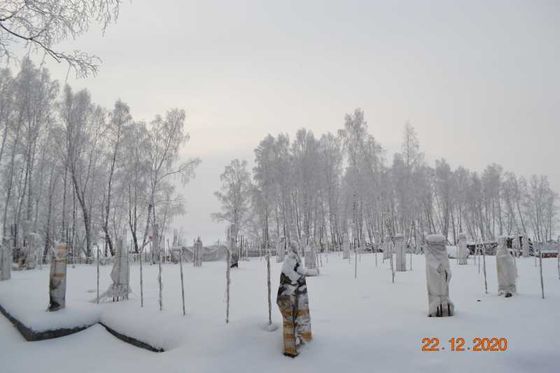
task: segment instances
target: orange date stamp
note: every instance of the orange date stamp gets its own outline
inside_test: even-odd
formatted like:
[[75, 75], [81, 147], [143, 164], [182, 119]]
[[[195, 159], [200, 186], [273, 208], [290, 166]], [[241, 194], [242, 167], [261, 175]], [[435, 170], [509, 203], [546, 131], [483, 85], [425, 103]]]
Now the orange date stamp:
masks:
[[453, 337], [447, 340], [448, 344], [447, 346], [441, 343], [440, 339], [436, 337], [424, 337], [421, 341], [421, 350], [424, 352], [433, 352], [446, 351], [461, 352], [465, 351], [480, 352], [502, 352], [507, 351], [509, 343], [507, 338], [501, 337], [477, 337], [473, 338], [470, 344], [466, 342], [465, 338], [461, 337]]

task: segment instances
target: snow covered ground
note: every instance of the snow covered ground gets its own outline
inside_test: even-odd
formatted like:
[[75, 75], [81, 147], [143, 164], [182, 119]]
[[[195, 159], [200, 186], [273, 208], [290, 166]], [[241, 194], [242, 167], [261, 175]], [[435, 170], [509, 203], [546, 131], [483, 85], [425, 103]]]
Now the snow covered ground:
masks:
[[[302, 372], [431, 371], [449, 367], [458, 372], [484, 371], [501, 372], [557, 372], [560, 368], [558, 353], [560, 349], [560, 288], [555, 259], [544, 260], [545, 300], [540, 299], [539, 273], [533, 258], [518, 258], [518, 296], [508, 299], [498, 297], [494, 257], [487, 257], [488, 295], [484, 294], [483, 278], [471, 258], [467, 266], [459, 266], [452, 260], [451, 298], [455, 303], [457, 314], [450, 318], [426, 318], [427, 297], [423, 256], [414, 256], [413, 271], [397, 273], [395, 283], [391, 284], [391, 273], [387, 260], [383, 265], [380, 254], [378, 268], [372, 254], [362, 255], [358, 261], [358, 278], [354, 279], [354, 263], [344, 262], [338, 254], [322, 257], [321, 276], [308, 279], [314, 342], [303, 347], [299, 357], [292, 359], [282, 356], [281, 328], [271, 333], [263, 328], [267, 321], [266, 264], [262, 258], [240, 263], [240, 268], [232, 271], [230, 325], [225, 325], [225, 262], [204, 263], [200, 268], [184, 265], [187, 317], [182, 316], [178, 265], [163, 265], [164, 293], [164, 310], [160, 313], [158, 303], [157, 266], [144, 265], [144, 309], [139, 306], [139, 268], [135, 264], [131, 269], [131, 285], [134, 293], [128, 302], [98, 305], [88, 302], [95, 298], [96, 266], [81, 265], [68, 269], [67, 309], [61, 313], [45, 313], [48, 300], [48, 269], [12, 273], [12, 280], [0, 283], [0, 304], [34, 329], [42, 330], [54, 327], [69, 327], [101, 321], [120, 332], [165, 349], [164, 353], [156, 353], [134, 347], [115, 338], [99, 325], [70, 336], [38, 342], [26, 342], [8, 320], [0, 315], [0, 372], [100, 372], [115, 371], [148, 372], [244, 372], [253, 371], [284, 372], [290, 370]], [[474, 337], [505, 337], [510, 341], [507, 352], [450, 352], [447, 340], [452, 337], [464, 337], [469, 347]], [[421, 352], [421, 339], [425, 337], [438, 337], [447, 350], [438, 352]], [[274, 302], [280, 267], [272, 258], [273, 300], [273, 322], [281, 326], [281, 317]], [[101, 292], [109, 286], [110, 265], [101, 268]]]

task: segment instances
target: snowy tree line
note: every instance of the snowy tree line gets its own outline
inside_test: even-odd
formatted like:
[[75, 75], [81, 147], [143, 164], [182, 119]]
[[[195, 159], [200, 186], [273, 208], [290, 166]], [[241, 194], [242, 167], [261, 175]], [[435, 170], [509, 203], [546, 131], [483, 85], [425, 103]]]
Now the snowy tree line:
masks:
[[132, 237], [133, 250], [138, 253], [146, 246], [154, 232], [153, 226], [159, 227], [160, 238], [174, 216], [183, 212], [183, 202], [175, 187], [177, 178], [187, 183], [199, 161], [195, 159], [179, 160], [179, 150], [189, 139], [185, 126], [185, 111], [174, 108], [146, 123], [132, 119], [128, 105], [118, 99], [111, 111], [95, 104], [87, 90], [75, 91], [68, 85], [63, 87], [50, 77], [47, 70], [36, 66], [28, 59], [23, 59], [20, 71], [14, 74], [8, 69], [0, 69], [0, 218], [3, 241], [11, 240], [16, 248], [26, 247], [32, 243], [41, 247], [44, 257], [56, 241], [69, 243], [73, 254], [91, 258], [95, 244], [101, 246], [107, 256], [115, 253], [115, 243], [125, 235]]
[[558, 195], [551, 188], [546, 176], [519, 177], [496, 164], [490, 164], [481, 173], [461, 167], [453, 169], [444, 158], [436, 160], [434, 165], [429, 165], [423, 157], [414, 127], [405, 125], [401, 150], [388, 161], [386, 152], [370, 133], [362, 110], [358, 109], [345, 117], [344, 127], [335, 134], [327, 133], [317, 137], [310, 130], [300, 129], [292, 140], [287, 134], [268, 135], [255, 148], [255, 165], [251, 175], [246, 161], [233, 160], [221, 176], [222, 189], [216, 194], [222, 205], [222, 211], [213, 216], [232, 225], [234, 238], [240, 231], [261, 242], [274, 241], [281, 237], [305, 243], [311, 241], [324, 246], [339, 247], [345, 238], [358, 245], [378, 244], [385, 238], [403, 234], [409, 244], [420, 244], [427, 233], [442, 233], [451, 243], [456, 243], [460, 232], [465, 232], [473, 239], [492, 240], [504, 234], [526, 234], [538, 241], [555, 239], [556, 204]]

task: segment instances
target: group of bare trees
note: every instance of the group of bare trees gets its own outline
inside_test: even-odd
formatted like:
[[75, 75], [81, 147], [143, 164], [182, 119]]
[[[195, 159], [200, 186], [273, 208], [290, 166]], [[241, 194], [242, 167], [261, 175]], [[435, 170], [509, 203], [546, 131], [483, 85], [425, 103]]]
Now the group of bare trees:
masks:
[[489, 240], [505, 234], [525, 234], [539, 241], [554, 239], [557, 195], [551, 188], [545, 176], [532, 176], [529, 180], [504, 171], [500, 165], [490, 164], [481, 174], [458, 166], [454, 171], [445, 159], [438, 159], [432, 167], [424, 160], [414, 128], [407, 123], [405, 127], [401, 151], [395, 154], [391, 163], [386, 158], [386, 152], [370, 133], [363, 112], [359, 109], [346, 116], [344, 126], [337, 134], [328, 133], [317, 137], [306, 129], [299, 130], [292, 141], [287, 134], [265, 137], [255, 150], [255, 166], [251, 175], [246, 162], [233, 161], [222, 177], [223, 191], [218, 194], [223, 210], [217, 217], [237, 226], [240, 231], [262, 242], [283, 237], [302, 242], [310, 241], [339, 248], [345, 236], [353, 243], [360, 245], [381, 243], [385, 236], [405, 235], [408, 243], [421, 243], [427, 233], [441, 232], [451, 242], [456, 242], [460, 232], [465, 232], [473, 239]]
[[94, 246], [104, 247], [105, 254], [114, 254], [116, 237], [130, 236], [136, 253], [141, 251], [153, 235], [153, 227], [158, 226], [161, 232], [165, 231], [173, 217], [182, 211], [182, 200], [175, 190], [174, 176], [186, 183], [193, 174], [198, 159], [179, 162], [179, 149], [188, 139], [185, 129], [185, 114], [183, 110], [174, 109], [148, 123], [133, 120], [128, 106], [119, 99], [111, 110], [106, 110], [93, 102], [87, 89], [75, 93], [68, 85], [62, 89], [57, 81], [51, 79], [46, 69], [36, 67], [30, 60], [24, 59], [19, 73], [13, 74], [7, 69], [0, 70], [0, 215], [2, 237], [12, 239], [16, 247], [26, 247], [30, 236], [39, 237], [41, 250], [45, 253], [57, 241], [68, 242], [74, 255], [91, 257]]

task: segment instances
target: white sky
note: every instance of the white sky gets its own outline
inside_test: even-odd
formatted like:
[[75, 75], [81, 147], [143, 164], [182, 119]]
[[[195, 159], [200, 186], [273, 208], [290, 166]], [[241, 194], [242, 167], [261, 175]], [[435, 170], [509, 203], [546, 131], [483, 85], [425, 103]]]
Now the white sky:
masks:
[[[148, 120], [172, 107], [185, 108], [191, 140], [184, 154], [202, 158], [196, 179], [184, 188], [188, 213], [178, 221], [189, 239], [200, 234], [205, 243], [223, 237], [222, 227], [212, 222], [209, 215], [219, 208], [212, 192], [219, 187], [219, 174], [233, 157], [253, 161], [253, 149], [266, 134], [284, 132], [293, 135], [298, 128], [306, 127], [318, 134], [342, 128], [344, 115], [357, 107], [364, 108], [372, 135], [390, 152], [399, 149], [404, 123], [409, 121], [417, 130], [422, 148], [430, 160], [444, 156], [454, 167], [461, 165], [480, 171], [492, 161], [521, 175], [547, 174], [556, 190], [560, 191], [559, 149], [560, 121], [560, 2], [556, 1], [277, 1], [172, 1], [134, 0], [123, 4], [118, 22], [103, 35], [93, 31], [76, 42], [77, 47], [102, 57], [103, 63], [97, 77], [70, 82], [75, 88], [88, 87], [96, 102], [110, 108], [118, 97], [130, 104], [134, 118]], [[65, 80], [66, 67], [49, 64], [55, 78]]]

